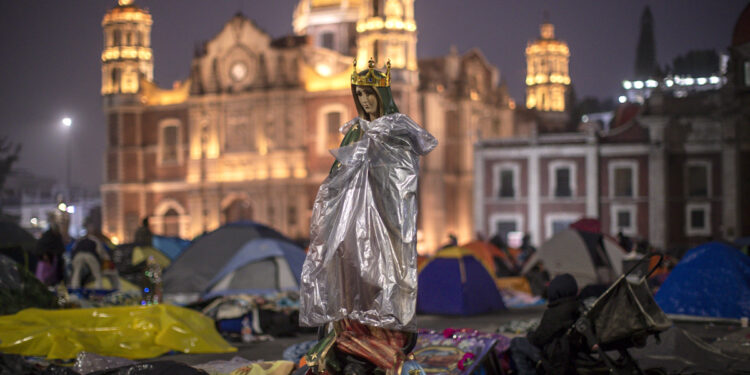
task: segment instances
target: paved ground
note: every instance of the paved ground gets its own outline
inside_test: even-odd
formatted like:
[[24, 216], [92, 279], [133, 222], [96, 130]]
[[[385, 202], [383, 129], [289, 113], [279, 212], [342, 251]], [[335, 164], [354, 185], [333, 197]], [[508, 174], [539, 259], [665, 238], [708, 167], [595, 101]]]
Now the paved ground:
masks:
[[[204, 363], [215, 360], [229, 360], [236, 356], [251, 360], [277, 360], [282, 359], [282, 353], [288, 347], [294, 344], [315, 339], [315, 334], [302, 334], [295, 337], [288, 337], [276, 338], [271, 341], [245, 344], [241, 342], [231, 342], [234, 346], [238, 347], [238, 351], [234, 353], [216, 354], [181, 354], [164, 356], [151, 360], [159, 360], [168, 359], [192, 365]], [[530, 308], [508, 310], [491, 314], [468, 317], [455, 317], [419, 315], [417, 322], [419, 328], [438, 330], [442, 330], [446, 328], [471, 328], [487, 332], [495, 332], [499, 326], [512, 320], [536, 318], [540, 318], [545, 308], [543, 305]]]
[[[713, 374], [746, 373], [745, 370], [750, 370], [750, 361], [742, 361], [737, 359], [750, 358], [750, 328], [740, 328], [737, 324], [675, 321], [675, 328], [662, 334], [664, 343], [660, 344], [655, 343], [653, 337], [645, 349], [631, 350], [631, 354], [637, 359], [643, 368], [654, 367], [665, 367], [672, 373]], [[185, 354], [169, 355], [149, 360], [172, 360], [192, 365], [202, 364], [215, 360], [230, 360], [236, 356], [249, 360], [280, 360], [284, 350], [294, 344], [315, 339], [315, 334], [300, 334], [294, 337], [286, 337], [276, 338], [271, 341], [250, 343], [232, 342], [238, 349], [236, 353], [216, 354]], [[523, 320], [541, 317], [545, 307], [539, 306], [530, 308], [509, 310], [491, 314], [467, 317], [433, 316], [418, 316], [418, 326], [425, 329], [442, 330], [446, 328], [472, 328], [487, 332], [495, 332], [501, 326], [513, 320]], [[685, 355], [681, 358], [660, 351], [662, 346], [681, 347]]]

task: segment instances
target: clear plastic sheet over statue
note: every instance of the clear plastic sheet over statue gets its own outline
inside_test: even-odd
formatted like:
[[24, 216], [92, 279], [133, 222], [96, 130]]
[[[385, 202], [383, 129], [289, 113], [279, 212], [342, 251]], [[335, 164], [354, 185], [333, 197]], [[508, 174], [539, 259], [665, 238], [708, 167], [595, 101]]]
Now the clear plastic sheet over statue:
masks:
[[[367, 110], [356, 97], [360, 91], [353, 83], [352, 89], [360, 115], [340, 128], [346, 135], [340, 148], [331, 151], [337, 159], [329, 175], [321, 185], [314, 203], [311, 221], [311, 241], [302, 273], [300, 323], [305, 326], [319, 326], [346, 318], [372, 326], [387, 329], [416, 332], [417, 265], [416, 260], [419, 156], [426, 154], [437, 146], [437, 140], [407, 116], [398, 112], [388, 87], [377, 87], [377, 93], [381, 115], [372, 121], [365, 120]], [[357, 141], [346, 142], [352, 133], [357, 133]]]

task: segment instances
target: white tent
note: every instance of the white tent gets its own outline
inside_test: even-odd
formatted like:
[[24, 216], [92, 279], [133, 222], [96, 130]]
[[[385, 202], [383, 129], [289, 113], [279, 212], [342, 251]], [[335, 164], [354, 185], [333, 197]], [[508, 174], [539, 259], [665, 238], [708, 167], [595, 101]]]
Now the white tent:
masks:
[[556, 234], [541, 246], [539, 250], [527, 261], [522, 271], [524, 275], [540, 260], [552, 277], [565, 273], [573, 275], [580, 286], [603, 283], [607, 284], [612, 282], [623, 273], [622, 264], [626, 253], [613, 238], [597, 233], [581, 231], [574, 229], [567, 229]]

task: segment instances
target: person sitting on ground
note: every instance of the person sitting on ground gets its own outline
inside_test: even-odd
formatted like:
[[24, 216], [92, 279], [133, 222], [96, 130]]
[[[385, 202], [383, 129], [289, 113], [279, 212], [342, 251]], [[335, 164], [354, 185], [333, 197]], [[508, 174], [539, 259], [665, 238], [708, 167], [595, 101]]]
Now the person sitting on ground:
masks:
[[573, 326], [580, 314], [580, 304], [577, 298], [578, 286], [574, 277], [569, 274], [563, 274], [553, 278], [548, 287], [548, 308], [544, 313], [537, 329], [528, 333], [526, 337], [516, 337], [511, 340], [510, 348], [512, 357], [519, 375], [536, 374], [536, 369], [541, 366], [549, 373], [564, 374], [570, 373], [570, 350], [566, 352], [564, 343], [560, 344], [559, 340], [565, 340], [565, 335], [568, 329]]

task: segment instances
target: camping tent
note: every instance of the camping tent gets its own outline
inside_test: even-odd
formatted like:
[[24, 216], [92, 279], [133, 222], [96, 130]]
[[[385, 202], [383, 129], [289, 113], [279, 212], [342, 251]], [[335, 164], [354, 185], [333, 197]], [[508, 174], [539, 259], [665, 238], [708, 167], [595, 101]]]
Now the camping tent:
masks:
[[152, 235], [152, 246], [159, 250], [171, 260], [175, 259], [189, 246], [191, 242], [187, 240], [177, 237], [171, 237], [156, 235]]
[[222, 268], [228, 259], [235, 255], [239, 249], [249, 241], [259, 238], [275, 238], [285, 240], [284, 236], [272, 229], [259, 223], [249, 222], [237, 222], [225, 225], [213, 231], [196, 238], [171, 265], [164, 273], [163, 286], [165, 297], [181, 294], [182, 298], [174, 298], [174, 302], [188, 302], [195, 299], [209, 287], [209, 282]]
[[250, 241], [240, 248], [211, 280], [208, 285], [206, 298], [222, 295], [242, 293], [253, 294], [293, 289], [298, 290], [303, 265], [306, 255], [303, 249], [286, 241], [276, 239], [262, 238]]
[[728, 318], [739, 318], [745, 316], [750, 316], [750, 258], [731, 246], [718, 242], [711, 242], [699, 246], [687, 252], [660, 287], [655, 297], [656, 301], [665, 313]]
[[517, 273], [514, 272], [514, 267], [508, 255], [499, 248], [491, 243], [476, 240], [460, 246], [471, 251], [474, 255], [484, 263], [491, 272], [492, 277], [502, 277], [513, 276]]
[[419, 286], [417, 296], [417, 312], [429, 314], [464, 315], [478, 314], [505, 309], [502, 298], [488, 269], [473, 254], [470, 250], [457, 247], [451, 247], [439, 251], [424, 267], [419, 274], [418, 278]]
[[557, 233], [540, 247], [538, 251], [527, 261], [522, 271], [525, 275], [540, 260], [552, 277], [564, 273], [568, 273], [574, 276], [581, 287], [590, 284], [610, 283], [623, 272], [622, 263], [626, 253], [612, 238], [599, 233], [571, 229], [567, 229]]

